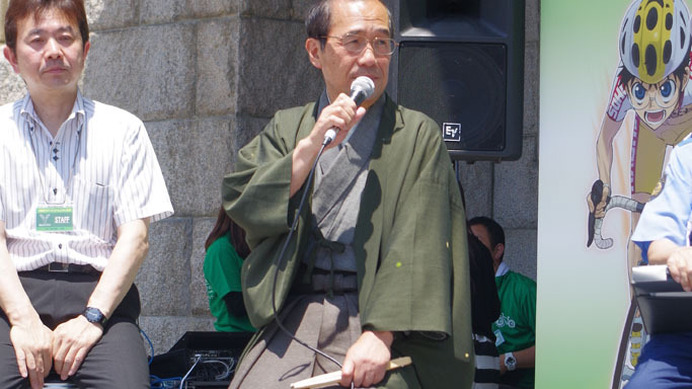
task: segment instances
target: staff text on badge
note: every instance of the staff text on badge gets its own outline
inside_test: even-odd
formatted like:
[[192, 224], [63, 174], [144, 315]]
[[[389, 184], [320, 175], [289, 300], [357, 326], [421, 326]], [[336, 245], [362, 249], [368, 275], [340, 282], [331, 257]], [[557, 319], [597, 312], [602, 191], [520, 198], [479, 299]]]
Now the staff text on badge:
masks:
[[73, 231], [73, 207], [38, 207], [36, 217], [37, 227], [37, 231], [49, 232], [60, 231]]

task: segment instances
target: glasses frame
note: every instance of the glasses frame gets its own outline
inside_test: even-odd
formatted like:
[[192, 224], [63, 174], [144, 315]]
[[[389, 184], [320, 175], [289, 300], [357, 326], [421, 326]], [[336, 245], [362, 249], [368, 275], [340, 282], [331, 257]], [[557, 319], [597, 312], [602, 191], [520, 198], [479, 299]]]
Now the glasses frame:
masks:
[[[369, 39], [363, 35], [359, 34], [354, 34], [348, 33], [341, 36], [327, 35], [319, 36], [320, 39], [325, 39], [325, 40], [329, 38], [338, 39], [340, 44], [345, 49], [350, 53], [358, 55], [362, 53], [370, 43], [374, 54], [378, 55], [385, 56], [391, 56], [396, 50], [399, 45], [393, 38], [372, 37], [374, 38]], [[359, 37], [365, 39], [366, 43], [359, 51], [349, 50], [343, 40], [349, 37]], [[378, 40], [391, 42], [391, 50], [386, 53], [379, 53], [373, 43]]]

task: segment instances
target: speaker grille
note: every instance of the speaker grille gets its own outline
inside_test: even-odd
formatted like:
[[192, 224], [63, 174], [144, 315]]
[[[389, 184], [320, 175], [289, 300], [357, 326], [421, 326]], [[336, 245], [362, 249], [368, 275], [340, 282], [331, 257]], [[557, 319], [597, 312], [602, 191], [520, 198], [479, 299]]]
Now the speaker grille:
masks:
[[[400, 46], [399, 58], [397, 98], [399, 103], [407, 107], [424, 112], [438, 122], [445, 134], [445, 142], [452, 158], [463, 159], [464, 152], [497, 152], [505, 149], [506, 89], [507, 50], [505, 44], [445, 42], [433, 42], [403, 41]], [[460, 133], [449, 133], [449, 129], [458, 130], [460, 126]]]

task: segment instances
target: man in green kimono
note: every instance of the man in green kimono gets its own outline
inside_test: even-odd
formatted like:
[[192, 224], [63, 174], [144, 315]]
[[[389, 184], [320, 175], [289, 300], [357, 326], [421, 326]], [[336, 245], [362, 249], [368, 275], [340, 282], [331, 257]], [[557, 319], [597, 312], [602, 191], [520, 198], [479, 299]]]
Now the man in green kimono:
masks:
[[[341, 370], [341, 386], [392, 388], [470, 388], [473, 378], [473, 362], [465, 217], [455, 176], [438, 125], [424, 114], [398, 106], [385, 94], [391, 56], [395, 48], [390, 12], [380, 0], [323, 0], [311, 10], [306, 21], [308, 36], [305, 46], [311, 63], [322, 72], [327, 89], [317, 102], [278, 112], [264, 130], [239, 152], [235, 170], [223, 180], [223, 205], [231, 217], [245, 229], [252, 252], [242, 266], [243, 295], [250, 319], [259, 332], [246, 349], [230, 388], [287, 388], [291, 383], [330, 371]], [[375, 92], [359, 108], [348, 95], [352, 81], [361, 75], [373, 79]], [[315, 166], [314, 181], [307, 179], [328, 131], [333, 128], [340, 129]], [[390, 359], [410, 355], [414, 364], [397, 370], [385, 371]], [[308, 200], [302, 209], [298, 206], [305, 193]], [[298, 218], [294, 233], [289, 233], [294, 218]]]

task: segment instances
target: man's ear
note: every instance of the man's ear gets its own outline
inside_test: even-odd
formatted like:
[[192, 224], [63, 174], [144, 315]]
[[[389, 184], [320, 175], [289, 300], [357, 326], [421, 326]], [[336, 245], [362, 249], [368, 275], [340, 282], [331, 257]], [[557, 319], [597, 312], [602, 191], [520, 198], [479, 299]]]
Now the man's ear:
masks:
[[84, 60], [86, 60], [88, 53], [90, 49], [90, 41], [88, 41], [84, 44], [83, 53]]
[[494, 248], [492, 252], [493, 259], [499, 263], [504, 254], [505, 247], [503, 243], [498, 243]]
[[19, 71], [17, 61], [16, 53], [7, 46], [5, 46], [3, 50], [3, 53], [5, 57], [12, 67], [15, 73], [19, 74]]
[[321, 55], [322, 49], [320, 40], [315, 38], [307, 38], [305, 45], [305, 48], [308, 54], [311, 64], [318, 69], [322, 69], [321, 60]]

